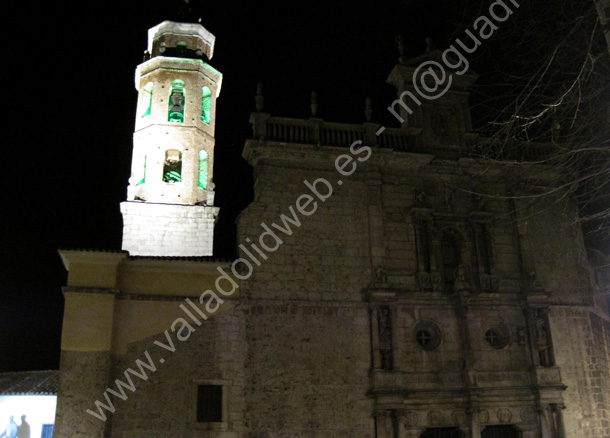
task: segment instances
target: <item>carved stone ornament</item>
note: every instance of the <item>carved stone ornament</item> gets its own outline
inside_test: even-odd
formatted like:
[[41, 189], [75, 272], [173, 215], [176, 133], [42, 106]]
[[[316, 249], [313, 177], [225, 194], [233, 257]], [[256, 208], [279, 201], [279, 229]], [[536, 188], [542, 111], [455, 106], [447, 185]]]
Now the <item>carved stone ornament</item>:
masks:
[[538, 279], [536, 271], [532, 270], [527, 272], [526, 281], [526, 286], [529, 290], [534, 291], [538, 291], [542, 289], [542, 287]]
[[465, 412], [460, 411], [456, 411], [452, 413], [452, 418], [455, 425], [460, 426], [465, 425], [467, 421], [467, 417]]
[[436, 292], [438, 292], [442, 290], [442, 278], [440, 274], [432, 274], [431, 280], [432, 284], [432, 290]]
[[481, 288], [483, 292], [494, 293], [498, 291], [499, 285], [499, 278], [493, 275], [481, 274], [480, 277]]
[[502, 408], [497, 411], [497, 417], [499, 422], [505, 424], [510, 422], [512, 418], [512, 413], [509, 409], [505, 408]]
[[399, 414], [400, 418], [405, 427], [412, 427], [417, 425], [418, 423], [418, 417], [417, 412], [413, 411], [404, 411]]
[[536, 420], [536, 412], [534, 408], [532, 407], [527, 406], [520, 409], [520, 416], [523, 422], [532, 422]]
[[432, 290], [432, 274], [427, 272], [420, 272], [416, 274], [416, 278], [418, 285], [419, 290], [422, 291]]
[[418, 207], [424, 207], [428, 204], [426, 202], [427, 194], [422, 190], [417, 192], [416, 191], [415, 200], [415, 205]]
[[420, 291], [434, 291], [436, 292], [441, 290], [441, 286], [442, 280], [440, 274], [425, 272], [420, 272], [416, 274], [417, 285]]
[[479, 413], [479, 422], [482, 424], [488, 424], [489, 422], [489, 414], [487, 410], [481, 410]]
[[375, 269], [374, 276], [374, 280], [375, 284], [386, 284], [387, 282], [387, 277], [384, 266], [379, 266]]
[[429, 425], [436, 426], [442, 424], [443, 420], [443, 416], [442, 412], [438, 411], [430, 411], [427, 415], [427, 417]]

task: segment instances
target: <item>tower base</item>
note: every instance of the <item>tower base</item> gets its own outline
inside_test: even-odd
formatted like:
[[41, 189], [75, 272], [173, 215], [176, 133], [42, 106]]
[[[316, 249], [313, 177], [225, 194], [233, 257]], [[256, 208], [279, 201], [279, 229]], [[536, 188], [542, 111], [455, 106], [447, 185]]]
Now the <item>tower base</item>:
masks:
[[127, 201], [121, 203], [121, 210], [123, 218], [123, 230], [122, 249], [133, 255], [187, 257], [208, 256], [213, 254], [213, 234], [215, 222], [219, 212], [219, 207], [192, 205], [166, 204], [159, 204]]

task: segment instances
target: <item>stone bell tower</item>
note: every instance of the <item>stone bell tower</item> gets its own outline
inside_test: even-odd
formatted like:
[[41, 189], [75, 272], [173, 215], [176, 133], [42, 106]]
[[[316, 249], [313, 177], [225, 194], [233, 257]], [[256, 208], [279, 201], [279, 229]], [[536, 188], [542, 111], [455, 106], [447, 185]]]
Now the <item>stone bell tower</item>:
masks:
[[124, 222], [122, 248], [132, 255], [163, 256], [204, 256], [212, 254], [214, 225], [220, 209], [214, 206], [213, 164], [214, 160], [216, 102], [221, 88], [222, 74], [205, 62], [213, 56], [215, 37], [199, 24], [165, 21], [149, 30], [147, 51], [144, 62], [136, 68], [135, 85], [139, 93], [135, 125], [131, 174], [127, 191], [127, 201], [120, 204]]

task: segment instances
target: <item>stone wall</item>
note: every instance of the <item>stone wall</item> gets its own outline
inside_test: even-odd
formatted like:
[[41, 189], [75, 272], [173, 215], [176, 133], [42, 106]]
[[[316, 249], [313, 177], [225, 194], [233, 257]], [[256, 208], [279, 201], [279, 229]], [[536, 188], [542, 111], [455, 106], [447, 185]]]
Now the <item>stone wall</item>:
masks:
[[345, 438], [356, 436], [366, 438], [374, 438], [374, 422], [372, 416], [372, 402], [367, 396], [370, 363], [368, 310], [365, 305], [342, 302], [290, 300], [252, 300], [242, 304], [246, 322], [249, 351], [245, 369], [247, 375], [245, 421], [247, 432], [243, 438], [267, 438], [282, 437], [307, 438], [338, 437]]
[[567, 436], [610, 437], [609, 423], [610, 413], [610, 373], [608, 367], [610, 363], [610, 320], [606, 317], [602, 318], [586, 309], [574, 307], [570, 308], [555, 307], [551, 314], [551, 320], [555, 352], [557, 363], [561, 368], [562, 378], [567, 387], [564, 396], [566, 411], [564, 415]]
[[167, 256], [187, 257], [212, 255], [213, 245], [213, 234], [215, 221], [220, 208], [191, 205], [179, 205], [157, 204], [137, 202], [124, 202], [120, 204], [123, 217], [123, 238], [122, 249], [127, 251], [132, 255]]
[[109, 352], [90, 352], [62, 351], [60, 362], [60, 375], [58, 393], [58, 399], [54, 432], [54, 436], [58, 438], [105, 438], [109, 429], [108, 424], [86, 414], [86, 409], [93, 409], [95, 400], [99, 398], [106, 389], [110, 380], [110, 370], [111, 360]]
[[[158, 365], [154, 373], [148, 373], [150, 378], [145, 382], [133, 377], [138, 389], [125, 401], [116, 400], [116, 412], [112, 417], [112, 431], [108, 436], [114, 438], [164, 438], [169, 436], [192, 437], [234, 438], [244, 432], [245, 426], [243, 418], [244, 412], [245, 363], [248, 349], [245, 343], [244, 322], [239, 313], [228, 312], [208, 320], [195, 330], [186, 341], [180, 341], [172, 334], [176, 351], [172, 353], [154, 344], [155, 340], [168, 345], [167, 337], [162, 334], [131, 344], [127, 354], [113, 357], [113, 379], [125, 380], [124, 373], [128, 368], [135, 369], [136, 360], [145, 360], [142, 352], [147, 351]], [[222, 385], [224, 404], [223, 421], [218, 423], [197, 423], [196, 418], [196, 397], [198, 384]]]
[[[299, 214], [294, 206], [300, 195], [313, 193], [303, 182], [307, 180], [312, 183], [319, 178], [324, 178], [334, 183], [339, 175], [324, 168], [310, 170], [289, 166], [258, 166], [257, 170], [256, 199], [240, 216], [238, 227], [239, 240], [248, 249], [247, 238], [262, 248], [260, 237], [265, 231], [261, 224], [268, 226], [282, 242], [276, 251], [268, 252], [268, 259], [255, 269], [252, 277], [242, 285], [244, 293], [254, 298], [324, 300], [361, 301], [363, 288], [371, 279], [369, 224], [365, 187], [361, 181], [349, 181], [339, 188], [335, 183], [332, 195], [324, 203], [318, 200], [317, 211], [308, 217]], [[284, 215], [292, 219], [291, 206], [301, 225], [289, 225], [291, 236], [274, 228], [273, 224], [286, 228], [280, 216]], [[268, 247], [275, 246], [273, 238], [263, 237]], [[242, 249], [239, 256], [246, 257]], [[320, 191], [325, 190], [320, 184]]]

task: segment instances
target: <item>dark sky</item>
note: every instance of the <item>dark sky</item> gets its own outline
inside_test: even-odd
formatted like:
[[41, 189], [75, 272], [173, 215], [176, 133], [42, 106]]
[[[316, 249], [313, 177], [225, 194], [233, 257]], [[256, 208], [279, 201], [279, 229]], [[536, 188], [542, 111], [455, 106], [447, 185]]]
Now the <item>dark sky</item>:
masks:
[[[58, 368], [63, 297], [60, 289], [67, 278], [56, 251], [62, 248], [120, 249], [122, 226], [119, 203], [125, 199], [130, 166], [136, 99], [134, 72], [147, 45], [147, 29], [174, 16], [180, 1], [90, 1], [45, 2], [36, 6], [31, 1], [12, 6], [3, 13], [9, 24], [3, 28], [4, 109], [3, 140], [5, 179], [0, 247], [0, 371]], [[386, 110], [396, 91], [384, 82], [398, 56], [394, 38], [399, 31], [403, 34], [408, 56], [423, 53], [427, 35], [444, 42], [455, 28], [447, 17], [446, 4], [460, 5], [460, 1], [413, 0], [373, 1], [248, 2], [191, 0], [194, 20], [201, 15], [203, 26], [217, 37], [212, 65], [225, 75], [217, 109], [215, 162], [216, 204], [222, 208], [215, 235], [217, 256], [228, 258], [234, 253], [234, 218], [252, 197], [252, 171], [240, 155], [245, 140], [251, 133], [248, 116], [253, 109], [257, 81], [263, 81], [266, 111], [278, 116], [308, 118], [310, 91], [317, 90], [319, 106], [318, 116], [326, 120], [362, 123], [365, 97], [372, 96], [375, 121], [394, 126]]]
[[[92, 1], [76, 2], [14, 3], [2, 13], [9, 24], [4, 27], [4, 117], [5, 187], [2, 205], [0, 292], [0, 371], [58, 368], [63, 297], [60, 290], [67, 278], [56, 251], [62, 248], [120, 249], [122, 224], [118, 204], [125, 199], [130, 166], [136, 97], [134, 71], [147, 45], [147, 29], [174, 16], [180, 1]], [[424, 37], [443, 32], [432, 1], [343, 2], [321, 1], [271, 3], [191, 0], [194, 21], [201, 15], [203, 25], [216, 36], [215, 54], [210, 63], [225, 75], [217, 109], [215, 179], [217, 190], [216, 204], [221, 207], [221, 217], [216, 230], [216, 256], [231, 257], [234, 251], [234, 218], [252, 197], [251, 169], [240, 155], [245, 139], [250, 135], [249, 114], [254, 108], [254, 93], [259, 79], [264, 85], [267, 112], [287, 117], [309, 117], [309, 92], [318, 91], [319, 117], [335, 121], [363, 122], [364, 98], [372, 95], [378, 120], [394, 91], [384, 80], [398, 57], [393, 37], [402, 29], [412, 55], [425, 50]]]

